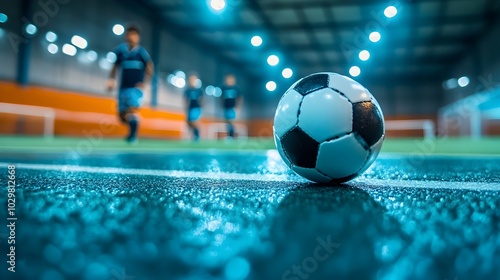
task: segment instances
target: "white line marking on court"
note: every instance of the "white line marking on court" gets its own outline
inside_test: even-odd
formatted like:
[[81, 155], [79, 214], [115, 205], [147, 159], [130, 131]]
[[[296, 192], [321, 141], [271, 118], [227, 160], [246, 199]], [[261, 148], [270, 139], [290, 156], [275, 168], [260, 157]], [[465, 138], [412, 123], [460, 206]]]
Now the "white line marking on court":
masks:
[[[164, 177], [185, 178], [215, 179], [230, 180], [261, 181], [296, 181], [286, 175], [270, 174], [248, 174], [240, 173], [218, 172], [208, 171], [210, 172], [205, 172], [173, 170], [138, 169], [125, 168], [105, 167], [78, 166], [70, 165], [31, 164], [22, 164], [15, 164], [17, 169], [23, 169], [47, 171], [70, 172], [95, 173], [100, 174], [112, 174], [135, 175], [158, 176]], [[0, 162], [0, 168], [6, 168], [9, 164]]]
[[[15, 165], [19, 169], [23, 169], [44, 171], [73, 172], [101, 174], [113, 174], [136, 175], [181, 178], [195, 178], [200, 179], [223, 180], [263, 181], [274, 182], [286, 182], [307, 183], [308, 181], [297, 176], [293, 176], [284, 174], [252, 174], [208, 171], [210, 172], [171, 170], [139, 169], [106, 167], [78, 166], [68, 165], [32, 164], [20, 163]], [[367, 190], [376, 187], [416, 188], [439, 189], [483, 190], [500, 191], [500, 183], [470, 182], [429, 181], [409, 180], [396, 180], [390, 179], [386, 180], [380, 179], [357, 178], [348, 184]], [[0, 168], [5, 168], [9, 165], [8, 163], [0, 162]]]

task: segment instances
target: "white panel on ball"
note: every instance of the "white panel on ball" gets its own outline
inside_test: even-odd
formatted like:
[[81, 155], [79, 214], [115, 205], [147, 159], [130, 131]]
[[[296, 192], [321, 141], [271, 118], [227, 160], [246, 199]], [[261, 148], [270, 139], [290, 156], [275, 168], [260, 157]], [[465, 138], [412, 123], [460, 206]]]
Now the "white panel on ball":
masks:
[[305, 96], [300, 108], [299, 121], [299, 127], [311, 137], [320, 143], [326, 140], [349, 133], [352, 129], [352, 118], [353, 114], [352, 110], [352, 106], [347, 99], [331, 89], [326, 88], [311, 93]]
[[360, 84], [352, 79], [348, 77], [337, 74], [329, 73], [329, 87], [337, 90], [341, 92], [353, 103], [361, 102], [366, 101], [370, 101], [372, 96], [370, 92], [364, 87]]
[[301, 176], [309, 180], [321, 183], [327, 183], [331, 181], [332, 181], [332, 179], [328, 177], [323, 175], [317, 170], [313, 168], [305, 168], [294, 166], [291, 169]]
[[349, 135], [341, 138], [326, 142], [320, 144], [319, 152], [316, 167], [320, 171], [331, 178], [338, 179], [353, 175], [362, 170], [369, 154], [357, 140], [353, 133]]
[[303, 96], [294, 90], [292, 89], [287, 91], [280, 101], [276, 112], [274, 120], [274, 124], [275, 134], [279, 137], [281, 137], [287, 132], [294, 127], [297, 123], [297, 118], [300, 104], [302, 100]]
[[289, 168], [291, 166], [291, 162], [288, 159], [288, 158], [284, 152], [282, 147], [281, 142], [275, 132], [274, 137], [275, 145], [276, 145], [278, 152], [280, 155], [282, 159]]

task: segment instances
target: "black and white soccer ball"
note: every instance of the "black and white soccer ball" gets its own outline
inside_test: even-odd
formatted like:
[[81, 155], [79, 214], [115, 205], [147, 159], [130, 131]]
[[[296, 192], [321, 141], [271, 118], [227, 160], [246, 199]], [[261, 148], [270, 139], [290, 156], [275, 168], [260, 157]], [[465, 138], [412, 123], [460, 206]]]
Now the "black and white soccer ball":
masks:
[[384, 119], [380, 106], [371, 93], [359, 83], [348, 77], [334, 73], [316, 73], [301, 79], [289, 88], [282, 97], [277, 108], [274, 119], [274, 137], [277, 150], [286, 164], [296, 173], [309, 180], [322, 183], [333, 182], [339, 183], [351, 180], [366, 170], [375, 160], [380, 150], [385, 137]]

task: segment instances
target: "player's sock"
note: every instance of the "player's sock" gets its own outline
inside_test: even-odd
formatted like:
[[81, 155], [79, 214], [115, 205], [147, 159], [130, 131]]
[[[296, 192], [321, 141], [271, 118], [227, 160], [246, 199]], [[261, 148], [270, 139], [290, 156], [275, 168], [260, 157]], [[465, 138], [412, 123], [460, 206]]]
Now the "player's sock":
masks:
[[227, 124], [228, 131], [228, 135], [230, 138], [234, 138], [234, 126], [231, 124]]
[[193, 136], [195, 141], [198, 141], [199, 139], [199, 130], [196, 126], [194, 129], [193, 127]]
[[133, 115], [129, 118], [128, 122], [129, 126], [129, 135], [127, 138], [128, 141], [134, 141], [136, 138], [138, 126], [139, 121], [137, 117], [134, 115]]

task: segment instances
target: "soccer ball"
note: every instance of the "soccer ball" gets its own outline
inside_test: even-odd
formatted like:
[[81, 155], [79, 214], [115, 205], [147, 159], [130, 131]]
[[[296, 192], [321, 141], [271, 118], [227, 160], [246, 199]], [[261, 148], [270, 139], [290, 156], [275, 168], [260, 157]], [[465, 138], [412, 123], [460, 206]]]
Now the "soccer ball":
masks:
[[366, 170], [375, 160], [380, 150], [385, 137], [384, 120], [382, 112], [378, 103], [369, 91], [351, 78], [334, 73], [316, 73], [301, 79], [291, 86], [282, 97], [275, 113], [273, 130], [276, 147], [284, 162], [296, 173], [309, 180], [321, 183], [333, 182], [338, 183], [351, 180]]

